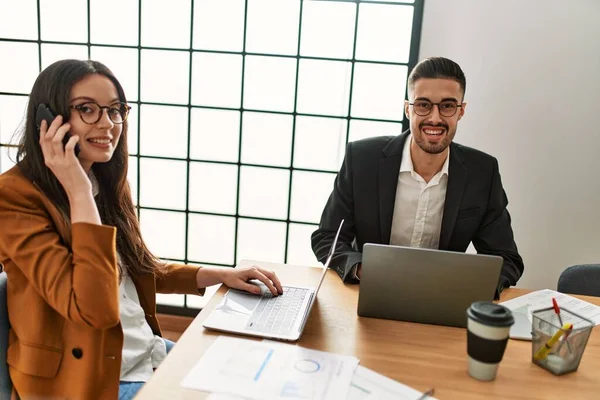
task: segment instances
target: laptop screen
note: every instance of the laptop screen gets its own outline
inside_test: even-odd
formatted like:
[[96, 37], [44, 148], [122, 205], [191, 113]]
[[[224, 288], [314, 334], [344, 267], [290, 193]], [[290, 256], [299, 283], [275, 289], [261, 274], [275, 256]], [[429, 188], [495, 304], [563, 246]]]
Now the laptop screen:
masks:
[[333, 242], [330, 249], [329, 254], [327, 258], [325, 263], [323, 265], [323, 272], [319, 283], [317, 287], [317, 291], [318, 291], [323, 281], [332, 258], [335, 252], [337, 243], [342, 227], [344, 223], [344, 220], [342, 219], [339, 226]]

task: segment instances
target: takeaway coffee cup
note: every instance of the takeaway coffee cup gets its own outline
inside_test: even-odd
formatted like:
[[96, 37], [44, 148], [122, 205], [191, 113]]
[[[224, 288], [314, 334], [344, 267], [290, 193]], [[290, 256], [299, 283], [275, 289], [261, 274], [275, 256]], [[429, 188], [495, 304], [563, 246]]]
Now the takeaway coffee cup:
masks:
[[510, 328], [514, 323], [514, 319], [511, 311], [506, 307], [490, 302], [474, 302], [467, 310], [468, 323], [467, 332], [468, 372], [473, 378], [484, 381], [490, 381], [495, 379], [499, 363], [502, 359], [505, 350], [509, 335]]

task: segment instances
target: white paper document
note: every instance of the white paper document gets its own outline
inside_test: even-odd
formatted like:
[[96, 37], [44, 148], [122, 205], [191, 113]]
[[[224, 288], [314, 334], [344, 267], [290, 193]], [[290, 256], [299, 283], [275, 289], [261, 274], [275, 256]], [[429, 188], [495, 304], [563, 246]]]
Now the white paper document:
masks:
[[234, 395], [219, 393], [211, 393], [207, 398], [207, 400], [246, 400], [246, 398]]
[[307, 349], [292, 345], [276, 344], [266, 341], [261, 342], [244, 339], [219, 336], [196, 365], [181, 383], [181, 387], [208, 392], [234, 395], [249, 399], [346, 399], [354, 372], [358, 363], [358, 358]]
[[[422, 393], [408, 386], [386, 377], [362, 366], [358, 366], [355, 371], [347, 399], [352, 400], [415, 400], [421, 397]], [[435, 397], [427, 397], [427, 400], [435, 400]]]
[[[349, 390], [346, 399], [349, 400], [418, 400], [422, 395], [422, 393], [414, 389], [359, 365], [355, 370]], [[244, 400], [246, 398], [218, 393], [214, 393], [209, 396], [208, 400]], [[427, 400], [437, 400], [433, 397], [427, 397]]]
[[[544, 308], [552, 307], [552, 298], [555, 298], [560, 308], [563, 308], [590, 320], [596, 325], [600, 324], [600, 307], [590, 303], [556, 291], [548, 289], [543, 289], [509, 300], [500, 304], [510, 309], [515, 315], [515, 323], [511, 329], [510, 336], [512, 338], [531, 340], [531, 334], [532, 312]], [[569, 322], [569, 316], [565, 314], [562, 318], [565, 323]]]

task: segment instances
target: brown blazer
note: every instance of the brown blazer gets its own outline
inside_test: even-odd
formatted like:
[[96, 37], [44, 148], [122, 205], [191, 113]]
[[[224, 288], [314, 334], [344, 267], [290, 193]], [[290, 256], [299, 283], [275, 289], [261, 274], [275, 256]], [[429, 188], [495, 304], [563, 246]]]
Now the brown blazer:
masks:
[[[68, 233], [60, 230], [61, 212], [22, 174], [17, 166], [0, 176], [0, 264], [4, 265], [9, 280], [7, 300], [11, 326], [7, 359], [13, 386], [13, 398], [74, 399], [117, 399], [118, 395], [123, 336], [119, 318], [119, 280], [116, 256], [116, 228], [83, 223], [74, 223]], [[204, 294], [196, 288], [197, 267], [171, 264], [164, 275], [158, 278], [153, 274], [132, 276], [148, 323], [156, 335], [162, 334], [156, 316], [155, 293]]]

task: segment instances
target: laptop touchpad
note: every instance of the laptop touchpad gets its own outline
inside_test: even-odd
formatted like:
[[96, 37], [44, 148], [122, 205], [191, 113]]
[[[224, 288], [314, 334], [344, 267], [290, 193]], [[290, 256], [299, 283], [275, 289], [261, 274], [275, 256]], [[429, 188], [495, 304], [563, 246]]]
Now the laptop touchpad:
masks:
[[231, 312], [250, 315], [259, 302], [262, 297], [245, 292], [241, 292], [234, 290], [230, 290], [225, 298], [223, 303], [220, 308], [220, 311]]

